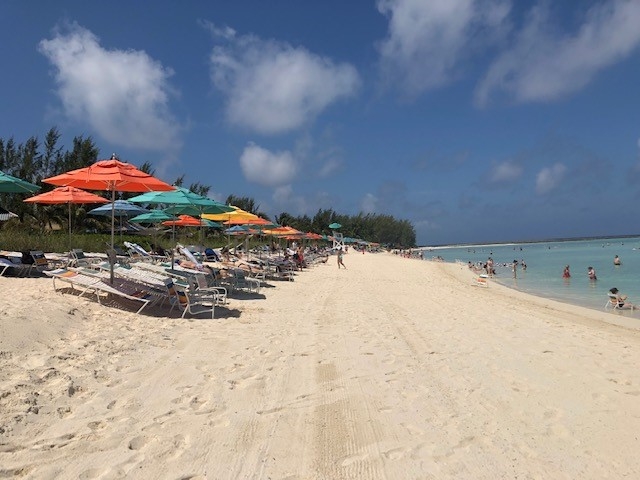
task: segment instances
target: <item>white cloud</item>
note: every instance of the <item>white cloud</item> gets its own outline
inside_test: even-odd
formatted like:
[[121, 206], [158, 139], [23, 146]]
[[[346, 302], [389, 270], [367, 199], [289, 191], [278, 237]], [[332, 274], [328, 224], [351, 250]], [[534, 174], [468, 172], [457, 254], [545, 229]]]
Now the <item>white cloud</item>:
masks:
[[361, 211], [366, 214], [367, 213], [374, 213], [376, 212], [378, 200], [376, 196], [368, 192], [361, 200]]
[[497, 91], [504, 91], [520, 102], [553, 100], [577, 91], [589, 83], [599, 71], [630, 55], [640, 44], [640, 3], [636, 0], [613, 0], [596, 6], [587, 11], [582, 24], [574, 35], [561, 35], [551, 23], [548, 4], [544, 3], [532, 9], [523, 28], [507, 50], [496, 59], [476, 89], [475, 102], [481, 106], [488, 103], [492, 94]]
[[290, 182], [295, 177], [297, 170], [297, 165], [291, 153], [287, 151], [274, 153], [250, 142], [245, 148], [240, 158], [240, 164], [245, 177], [248, 181], [270, 187], [275, 187], [282, 186]]
[[522, 165], [521, 166], [509, 161], [507, 161], [494, 165], [490, 173], [489, 178], [490, 183], [508, 183], [518, 179], [522, 175], [523, 171]]
[[380, 46], [382, 76], [386, 83], [399, 85], [410, 96], [447, 84], [457, 74], [456, 70], [462, 58], [469, 56], [474, 49], [487, 43], [499, 32], [510, 10], [509, 1], [497, 0], [379, 0], [377, 5], [379, 12], [389, 17], [388, 35]]
[[330, 176], [335, 172], [341, 169], [343, 165], [342, 161], [336, 158], [329, 158], [321, 165], [316, 174], [321, 178], [326, 178]]
[[[225, 30], [225, 35], [221, 37], [228, 44], [215, 46], [210, 57], [212, 83], [227, 96], [226, 115], [230, 123], [265, 134], [274, 134], [294, 130], [311, 121], [334, 102], [354, 94], [360, 85], [359, 75], [353, 66], [345, 63], [336, 64], [331, 59], [314, 54], [301, 47], [294, 47], [286, 43], [273, 40], [263, 40], [251, 35], [240, 36], [232, 35], [229, 30]], [[211, 31], [215, 33], [220, 30], [211, 25]]]
[[91, 32], [73, 23], [66, 34], [58, 33], [52, 39], [40, 41], [39, 50], [53, 64], [58, 96], [61, 100], [66, 115], [75, 121], [87, 124], [103, 138], [117, 145], [158, 151], [177, 148], [178, 137], [180, 128], [168, 109], [170, 88], [168, 80], [174, 73], [154, 60], [142, 51], [107, 50], [101, 47], [98, 38]]
[[536, 193], [543, 195], [548, 193], [560, 186], [564, 179], [567, 171], [567, 167], [560, 163], [558, 163], [550, 167], [543, 168], [538, 174], [536, 178]]

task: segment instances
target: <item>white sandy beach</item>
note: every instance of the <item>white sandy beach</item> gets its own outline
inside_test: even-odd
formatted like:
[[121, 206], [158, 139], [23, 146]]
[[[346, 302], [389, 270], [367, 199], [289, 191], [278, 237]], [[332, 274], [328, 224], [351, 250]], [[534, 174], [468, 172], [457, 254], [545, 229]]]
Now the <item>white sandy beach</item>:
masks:
[[66, 479], [119, 478], [166, 479], [570, 479], [633, 478], [640, 474], [640, 330], [625, 315], [589, 310], [525, 295], [492, 283], [489, 288], [475, 287], [467, 267], [405, 259], [389, 254], [351, 254], [344, 256], [348, 270], [337, 270], [335, 259], [297, 275], [295, 282], [271, 282], [264, 299], [231, 300], [230, 310], [219, 309], [217, 319], [184, 320], [153, 310], [148, 314], [99, 305], [94, 300], [54, 292], [50, 278], [0, 278], [0, 478]]

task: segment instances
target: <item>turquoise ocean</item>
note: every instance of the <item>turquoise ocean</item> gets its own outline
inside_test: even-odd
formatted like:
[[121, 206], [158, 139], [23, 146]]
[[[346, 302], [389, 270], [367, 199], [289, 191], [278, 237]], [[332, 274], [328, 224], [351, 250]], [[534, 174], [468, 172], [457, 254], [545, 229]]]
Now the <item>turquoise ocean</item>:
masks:
[[[493, 258], [497, 273], [495, 280], [506, 286], [531, 294], [585, 307], [602, 310], [607, 301], [607, 293], [610, 288], [615, 287], [625, 294], [632, 303], [640, 305], [640, 237], [627, 237], [623, 238], [604, 238], [584, 240], [569, 240], [542, 242], [422, 248], [425, 261], [438, 256], [446, 262], [486, 262], [489, 256]], [[593, 281], [588, 278], [587, 271], [590, 265], [596, 270], [597, 280]], [[561, 278], [565, 264], [570, 266], [571, 278], [567, 279]], [[640, 317], [640, 310], [632, 312], [624, 310], [625, 316]], [[613, 262], [615, 255], [620, 257], [622, 264], [616, 267]], [[519, 262], [514, 276], [512, 265], [515, 259]], [[523, 259], [528, 268], [523, 269], [520, 264]]]

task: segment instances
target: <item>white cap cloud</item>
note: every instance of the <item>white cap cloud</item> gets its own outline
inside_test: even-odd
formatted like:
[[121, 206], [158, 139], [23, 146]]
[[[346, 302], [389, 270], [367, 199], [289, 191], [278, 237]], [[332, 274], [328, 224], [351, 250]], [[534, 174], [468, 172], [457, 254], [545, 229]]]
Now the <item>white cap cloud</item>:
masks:
[[325, 109], [338, 100], [353, 95], [360, 86], [360, 79], [356, 69], [348, 63], [336, 64], [331, 59], [314, 54], [301, 47], [296, 48], [286, 43], [273, 40], [263, 40], [251, 35], [237, 36], [232, 29], [221, 30], [209, 24], [212, 33], [225, 40], [228, 44], [215, 46], [210, 56], [211, 78], [214, 86], [227, 95], [226, 116], [230, 123], [264, 134], [276, 134], [297, 129], [311, 121]]
[[518, 179], [522, 175], [523, 171], [522, 166], [516, 164], [510, 161], [507, 161], [494, 165], [490, 173], [489, 178], [490, 183], [506, 183], [511, 182]]
[[297, 172], [297, 165], [293, 156], [289, 151], [278, 152], [274, 153], [250, 142], [245, 148], [240, 158], [240, 164], [244, 175], [247, 180], [254, 183], [269, 187], [277, 187], [286, 185], [294, 179]]
[[491, 40], [507, 17], [510, 10], [510, 3], [500, 0], [378, 0], [377, 7], [379, 11], [390, 18], [387, 37], [380, 45], [380, 65], [383, 78], [387, 84], [398, 84], [408, 95], [415, 95], [427, 90], [439, 87], [450, 82], [456, 75], [461, 59], [469, 55], [474, 48]]
[[65, 114], [73, 120], [87, 124], [100, 136], [116, 145], [158, 151], [177, 148], [180, 127], [169, 111], [168, 105], [171, 89], [168, 80], [174, 73], [141, 51], [108, 50], [100, 46], [99, 39], [91, 32], [73, 23], [66, 33], [57, 32], [52, 39], [42, 40], [39, 45], [39, 50], [54, 66], [58, 95], [61, 99]]
[[640, 3], [636, 0], [612, 0], [593, 7], [587, 11], [583, 23], [574, 35], [561, 36], [550, 23], [548, 2], [538, 5], [531, 10], [523, 28], [512, 42], [512, 46], [501, 54], [491, 65], [486, 75], [478, 86], [475, 95], [476, 105], [485, 106], [494, 92], [502, 90], [519, 102], [553, 100], [579, 90], [589, 83], [598, 72], [631, 54], [640, 44]]
[[567, 167], [560, 163], [558, 163], [550, 167], [545, 167], [537, 174], [536, 181], [536, 193], [543, 195], [548, 193], [560, 186], [564, 179], [567, 171]]

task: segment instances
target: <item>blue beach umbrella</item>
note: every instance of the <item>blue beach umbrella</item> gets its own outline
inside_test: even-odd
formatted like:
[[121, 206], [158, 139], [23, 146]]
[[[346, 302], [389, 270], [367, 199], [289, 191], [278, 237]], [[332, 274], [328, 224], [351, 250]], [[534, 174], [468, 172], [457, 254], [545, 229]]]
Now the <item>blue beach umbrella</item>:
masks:
[[91, 210], [86, 213], [93, 215], [110, 216], [113, 214], [120, 218], [120, 235], [122, 238], [122, 218], [139, 215], [150, 211], [138, 205], [129, 202], [125, 200], [116, 200], [115, 202], [103, 205]]
[[111, 215], [112, 211], [119, 216], [135, 216], [140, 214], [149, 212], [149, 210], [140, 206], [124, 200], [116, 200], [113, 204], [109, 203], [96, 208], [89, 211], [88, 214], [97, 215], [102, 215], [106, 216]]

